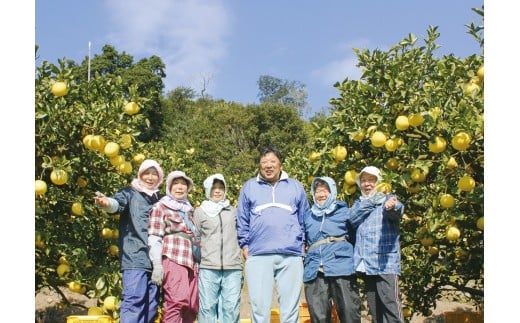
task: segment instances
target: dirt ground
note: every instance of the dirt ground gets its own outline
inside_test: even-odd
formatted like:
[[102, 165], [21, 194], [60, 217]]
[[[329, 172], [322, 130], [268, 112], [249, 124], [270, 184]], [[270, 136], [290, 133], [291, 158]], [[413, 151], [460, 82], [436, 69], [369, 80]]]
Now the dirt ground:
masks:
[[[61, 296], [55, 291], [45, 289], [39, 292], [35, 297], [35, 313], [36, 323], [62, 323], [67, 321], [67, 317], [71, 315], [86, 315], [88, 307], [96, 305], [96, 299], [90, 299], [83, 295], [71, 292], [65, 288], [61, 290], [73, 305], [67, 308], [59, 308], [58, 304], [60, 303]], [[444, 312], [449, 311], [461, 312], [468, 311], [476, 311], [473, 307], [467, 304], [446, 300], [437, 301], [437, 307], [433, 311], [431, 316], [427, 317], [420, 316], [416, 314], [411, 319], [410, 323], [444, 323]], [[250, 318], [250, 305], [247, 292], [247, 284], [244, 285], [241, 301], [241, 318], [246, 319]], [[366, 311], [362, 311], [362, 323], [370, 323], [371, 321]], [[272, 308], [278, 308], [276, 290], [273, 294]], [[305, 302], [304, 294], [301, 302]]]

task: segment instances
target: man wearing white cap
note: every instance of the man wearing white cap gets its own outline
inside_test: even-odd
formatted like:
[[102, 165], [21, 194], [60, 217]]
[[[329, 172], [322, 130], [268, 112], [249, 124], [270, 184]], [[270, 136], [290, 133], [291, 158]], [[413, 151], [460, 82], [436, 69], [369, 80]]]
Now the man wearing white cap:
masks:
[[356, 270], [365, 281], [366, 295], [370, 314], [374, 322], [381, 323], [403, 322], [402, 307], [400, 299], [398, 281], [400, 273], [400, 245], [399, 240], [400, 234], [399, 223], [404, 211], [404, 206], [395, 195], [388, 192], [377, 192], [377, 185], [382, 179], [380, 170], [373, 166], [366, 166], [356, 177], [356, 182], [361, 191], [361, 197], [354, 202], [352, 209], [356, 209], [357, 204], [366, 199], [371, 199], [376, 205], [370, 214], [357, 229], [354, 253], [354, 263]]

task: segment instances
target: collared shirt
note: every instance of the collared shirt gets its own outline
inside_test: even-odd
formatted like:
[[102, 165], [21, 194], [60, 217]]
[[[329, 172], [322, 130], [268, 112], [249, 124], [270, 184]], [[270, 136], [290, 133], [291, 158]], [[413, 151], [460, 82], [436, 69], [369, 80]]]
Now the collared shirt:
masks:
[[[150, 220], [148, 230], [148, 235], [155, 235], [162, 238], [162, 254], [178, 264], [191, 268], [195, 268], [195, 263], [193, 258], [191, 241], [188, 237], [193, 235], [180, 214], [181, 211], [171, 209], [162, 203], [156, 203], [152, 209], [150, 215]], [[193, 221], [191, 210], [187, 215], [190, 220]]]

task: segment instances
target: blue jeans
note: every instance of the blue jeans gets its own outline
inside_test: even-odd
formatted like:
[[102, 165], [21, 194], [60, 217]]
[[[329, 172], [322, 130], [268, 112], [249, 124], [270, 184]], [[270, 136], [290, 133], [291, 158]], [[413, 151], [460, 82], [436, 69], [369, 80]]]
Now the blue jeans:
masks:
[[157, 286], [151, 282], [150, 273], [143, 270], [123, 270], [122, 275], [122, 300], [120, 308], [120, 321], [127, 323], [148, 323], [153, 322], [158, 310], [159, 295], [159, 291]]
[[240, 303], [242, 284], [242, 270], [219, 270], [205, 269], [201, 268], [199, 271], [199, 311], [197, 319], [198, 323], [216, 323], [218, 318], [220, 322], [231, 323], [238, 323], [240, 319]]
[[245, 265], [245, 275], [250, 299], [253, 322], [261, 323], [270, 321], [271, 313], [271, 308], [274, 284], [276, 283], [279, 305], [280, 303], [280, 321], [287, 323], [295, 323], [299, 322], [299, 308], [303, 282], [303, 261], [301, 256], [295, 256], [279, 254], [270, 255], [248, 256]]

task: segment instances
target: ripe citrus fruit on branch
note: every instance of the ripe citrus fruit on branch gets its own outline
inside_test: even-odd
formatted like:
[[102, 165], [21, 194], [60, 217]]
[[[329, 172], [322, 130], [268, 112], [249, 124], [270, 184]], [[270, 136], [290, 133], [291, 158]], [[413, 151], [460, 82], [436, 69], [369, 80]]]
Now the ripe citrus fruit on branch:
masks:
[[410, 126], [417, 127], [423, 124], [424, 120], [424, 117], [420, 114], [412, 114], [408, 117], [408, 121]]
[[71, 210], [74, 215], [81, 216], [85, 213], [84, 212], [83, 206], [81, 202], [74, 202], [71, 207]]
[[62, 169], [55, 169], [51, 172], [50, 176], [51, 182], [55, 184], [56, 185], [62, 185], [66, 183], [68, 179], [68, 176], [67, 172]]
[[68, 93], [68, 89], [66, 83], [62, 81], [58, 81], [53, 84], [51, 88], [51, 91], [55, 96], [60, 97], [61, 97], [67, 94]]
[[129, 115], [134, 115], [138, 113], [140, 109], [139, 105], [136, 103], [132, 101], [129, 101], [124, 107], [124, 112]]
[[446, 237], [449, 241], [453, 241], [457, 240], [460, 236], [460, 231], [457, 227], [453, 226], [452, 226], [450, 227], [449, 227], [446, 233]]
[[356, 170], [349, 170], [345, 173], [344, 178], [344, 180], [347, 185], [351, 186], [356, 184], [355, 178], [357, 174]]
[[464, 151], [468, 148], [471, 141], [471, 136], [465, 132], [459, 132], [453, 137], [451, 141], [453, 148], [459, 151]]
[[336, 162], [340, 162], [344, 160], [346, 158], [347, 154], [347, 149], [346, 147], [341, 145], [337, 145], [333, 150], [333, 157]]
[[59, 277], [67, 276], [70, 271], [70, 266], [67, 264], [61, 264], [57, 267], [56, 271]]
[[321, 158], [321, 153], [317, 152], [311, 152], [309, 156], [309, 161], [314, 162]]
[[36, 180], [35, 183], [35, 194], [38, 195], [43, 195], [46, 193], [47, 189], [47, 185], [45, 181], [41, 180]]
[[430, 141], [429, 144], [429, 150], [434, 153], [439, 153], [443, 152], [446, 148], [446, 146], [447, 144], [445, 139], [439, 136], [436, 136], [433, 142]]
[[454, 197], [450, 194], [442, 194], [440, 198], [440, 206], [446, 209], [451, 208], [455, 205], [455, 201]]
[[483, 231], [484, 231], [484, 216], [482, 216], [477, 220], [476, 224], [477, 228]]
[[103, 307], [104, 305], [105, 309], [112, 311], [116, 310], [116, 300], [115, 296], [109, 296], [105, 298], [103, 302]]
[[459, 179], [458, 184], [458, 188], [462, 191], [470, 191], [474, 189], [475, 185], [475, 181], [472, 177], [468, 175], [465, 175]]
[[408, 129], [410, 124], [407, 116], [398, 116], [396, 119], [395, 124], [397, 129], [402, 131]]
[[104, 154], [108, 157], [113, 157], [118, 155], [120, 147], [118, 143], [114, 142], [107, 142], [104, 148]]
[[375, 147], [380, 147], [384, 146], [387, 140], [387, 136], [382, 132], [380, 131], [376, 131], [372, 134], [371, 139], [371, 144]]

